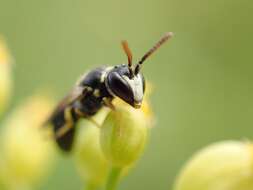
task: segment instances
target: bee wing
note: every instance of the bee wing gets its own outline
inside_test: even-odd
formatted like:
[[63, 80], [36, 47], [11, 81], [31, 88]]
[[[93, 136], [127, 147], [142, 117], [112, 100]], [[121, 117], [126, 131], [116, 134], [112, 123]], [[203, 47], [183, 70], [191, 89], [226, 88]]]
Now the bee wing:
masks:
[[65, 96], [60, 102], [53, 112], [50, 117], [45, 123], [46, 125], [51, 122], [53, 118], [57, 115], [58, 115], [58, 113], [63, 111], [66, 107], [71, 105], [74, 102], [86, 96], [87, 92], [88, 92], [88, 88], [86, 87], [81, 86], [77, 86], [73, 88], [68, 95]]

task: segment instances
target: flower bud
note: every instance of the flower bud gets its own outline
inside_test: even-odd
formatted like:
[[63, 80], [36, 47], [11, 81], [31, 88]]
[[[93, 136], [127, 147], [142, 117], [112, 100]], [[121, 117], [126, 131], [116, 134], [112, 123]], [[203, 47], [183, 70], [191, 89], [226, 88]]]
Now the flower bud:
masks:
[[[105, 158], [102, 152], [99, 141], [100, 129], [93, 124], [87, 121], [80, 124], [79, 129], [76, 140], [74, 151], [74, 157], [76, 162], [77, 168], [80, 174], [83, 178], [88, 187], [92, 188], [92, 187], [96, 188], [102, 186], [105, 182], [107, 175], [109, 167], [108, 161]], [[94, 119], [98, 124], [102, 123], [107, 113], [107, 110], [101, 110]]]
[[148, 132], [148, 124], [144, 113], [142, 109], [136, 109], [124, 103], [116, 103], [115, 105], [116, 109], [109, 112], [105, 120], [101, 129], [100, 138], [100, 143], [103, 151], [106, 157], [110, 162], [110, 163], [116, 167], [120, 167], [127, 166], [135, 162], [140, 156], [143, 151], [145, 145]]
[[12, 85], [11, 74], [11, 58], [7, 49], [6, 45], [1, 37], [0, 38], [0, 115], [6, 107], [10, 97]]
[[4, 127], [1, 139], [2, 141], [2, 150], [1, 160], [2, 164], [0, 169], [2, 173], [0, 175], [4, 177], [3, 181], [9, 187], [29, 186], [38, 181], [46, 172], [49, 168], [52, 156], [53, 150], [53, 144], [48, 137], [41, 128], [40, 128], [50, 112], [53, 104], [51, 100], [41, 96], [34, 96], [29, 99], [21, 105], [14, 110], [8, 117], [2, 126]]
[[190, 160], [182, 170], [176, 181], [174, 190], [249, 190], [253, 189], [253, 144], [248, 142], [230, 141], [225, 141], [223, 142], [216, 143], [205, 148], [192, 157]]

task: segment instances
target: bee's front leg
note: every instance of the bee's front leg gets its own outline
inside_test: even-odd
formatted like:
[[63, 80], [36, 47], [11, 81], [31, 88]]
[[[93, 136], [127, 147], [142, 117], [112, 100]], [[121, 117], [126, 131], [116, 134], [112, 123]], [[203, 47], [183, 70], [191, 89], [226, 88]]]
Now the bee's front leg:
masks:
[[112, 98], [110, 98], [104, 97], [102, 100], [103, 104], [107, 107], [108, 107], [113, 110], [115, 110], [115, 107], [112, 102]]

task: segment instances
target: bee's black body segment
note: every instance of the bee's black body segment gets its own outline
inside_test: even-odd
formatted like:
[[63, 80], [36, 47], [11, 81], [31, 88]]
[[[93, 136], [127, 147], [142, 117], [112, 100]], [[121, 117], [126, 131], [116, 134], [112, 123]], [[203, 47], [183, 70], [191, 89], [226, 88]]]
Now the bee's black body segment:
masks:
[[101, 77], [104, 72], [105, 72], [107, 67], [99, 67], [87, 73], [83, 78], [83, 80], [79, 81], [81, 83], [78, 85], [85, 86], [89, 86], [93, 88], [98, 88], [102, 85], [104, 84], [101, 84]]

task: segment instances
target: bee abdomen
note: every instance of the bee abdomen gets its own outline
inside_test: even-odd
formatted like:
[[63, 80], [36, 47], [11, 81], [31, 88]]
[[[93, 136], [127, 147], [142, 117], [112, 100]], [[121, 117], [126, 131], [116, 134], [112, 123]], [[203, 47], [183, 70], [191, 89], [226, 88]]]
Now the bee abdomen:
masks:
[[[66, 113], [64, 112], [68, 111], [65, 109], [61, 111], [56, 115], [53, 117], [51, 122], [53, 126], [54, 133], [56, 137], [56, 142], [62, 150], [67, 151], [67, 152], [70, 151], [73, 145], [75, 134], [76, 128], [75, 126], [79, 118], [75, 113], [73, 109], [71, 107], [69, 117], [70, 118], [66, 118]], [[57, 136], [57, 133], [64, 127], [65, 127], [68, 126], [68, 128], [65, 133], [59, 136]]]

